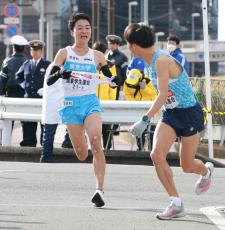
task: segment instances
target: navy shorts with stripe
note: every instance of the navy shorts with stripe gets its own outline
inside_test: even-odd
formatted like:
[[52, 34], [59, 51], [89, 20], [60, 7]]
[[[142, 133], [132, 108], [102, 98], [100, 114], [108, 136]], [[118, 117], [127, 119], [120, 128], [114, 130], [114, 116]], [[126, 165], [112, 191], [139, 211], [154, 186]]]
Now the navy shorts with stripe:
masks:
[[162, 122], [167, 124], [173, 128], [175, 130], [177, 137], [186, 137], [191, 136], [197, 133], [197, 132], [201, 132], [205, 128], [204, 123], [204, 115], [201, 107], [198, 103], [194, 106], [189, 108], [180, 108], [168, 109], [164, 111], [163, 110]]

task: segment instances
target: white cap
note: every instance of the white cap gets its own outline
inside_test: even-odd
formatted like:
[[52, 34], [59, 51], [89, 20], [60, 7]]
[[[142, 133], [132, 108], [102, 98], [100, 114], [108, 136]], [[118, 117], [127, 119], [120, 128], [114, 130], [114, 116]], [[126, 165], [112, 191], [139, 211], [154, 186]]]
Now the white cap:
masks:
[[12, 37], [11, 38], [10, 40], [11, 44], [21, 46], [29, 45], [28, 41], [22, 36], [18, 35], [16, 35]]

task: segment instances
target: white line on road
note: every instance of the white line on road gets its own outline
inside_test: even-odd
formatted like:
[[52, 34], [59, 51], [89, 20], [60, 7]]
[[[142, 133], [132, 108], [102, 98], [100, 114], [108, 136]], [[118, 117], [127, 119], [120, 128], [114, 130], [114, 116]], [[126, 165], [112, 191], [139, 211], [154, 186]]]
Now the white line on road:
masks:
[[219, 213], [218, 209], [225, 209], [225, 207], [203, 207], [205, 208], [201, 208], [200, 211], [206, 215], [219, 229], [224, 230], [225, 230], [225, 220], [224, 216], [223, 216]]
[[25, 204], [13, 203], [9, 204], [3, 203], [1, 204], [0, 202], [0, 206], [7, 206], [11, 207], [9, 206], [20, 207], [38, 207], [51, 208], [53, 207], [58, 208], [56, 207], [63, 208], [87, 208], [92, 207], [91, 203], [90, 206], [81, 206], [77, 205], [65, 204]]
[[0, 173], [7, 172], [25, 172], [27, 170], [0, 170]]

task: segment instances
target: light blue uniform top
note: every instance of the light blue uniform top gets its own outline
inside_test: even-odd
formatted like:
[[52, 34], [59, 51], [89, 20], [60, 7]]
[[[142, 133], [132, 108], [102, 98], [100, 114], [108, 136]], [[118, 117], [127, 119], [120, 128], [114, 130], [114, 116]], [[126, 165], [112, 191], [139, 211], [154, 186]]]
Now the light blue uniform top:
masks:
[[158, 89], [157, 84], [156, 59], [161, 55], [165, 55], [170, 57], [174, 59], [182, 69], [183, 70], [181, 74], [178, 77], [174, 78], [170, 78], [168, 86], [169, 91], [168, 92], [168, 97], [166, 102], [164, 106], [166, 108], [164, 109], [182, 108], [186, 108], [193, 107], [197, 102], [195, 98], [192, 86], [189, 79], [188, 75], [184, 69], [178, 61], [168, 54], [168, 52], [161, 50], [157, 50], [153, 56], [152, 61], [152, 66], [149, 70], [149, 75], [156, 89]]

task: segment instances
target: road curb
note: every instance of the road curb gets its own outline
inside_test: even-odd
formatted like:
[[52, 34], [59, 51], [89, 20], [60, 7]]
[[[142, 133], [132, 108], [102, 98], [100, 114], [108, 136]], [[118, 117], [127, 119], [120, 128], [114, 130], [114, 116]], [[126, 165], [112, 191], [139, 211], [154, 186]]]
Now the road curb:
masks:
[[[39, 162], [40, 157], [42, 148], [40, 147], [30, 147], [0, 146], [0, 160], [5, 161], [22, 161], [35, 162]], [[153, 165], [149, 155], [149, 152], [145, 151], [139, 151], [117, 150], [112, 150], [105, 152], [105, 154], [107, 163], [126, 164], [134, 164]], [[80, 162], [75, 155], [73, 149], [59, 148], [54, 148], [54, 163], [71, 163]], [[179, 166], [179, 156], [177, 152], [172, 152], [168, 154], [167, 160], [169, 164], [175, 166]], [[197, 158], [202, 160], [204, 163], [208, 161], [213, 162], [216, 167], [225, 167], [225, 164], [198, 153], [196, 156]], [[87, 160], [84, 162], [92, 162], [92, 155], [90, 150], [89, 155]]]

